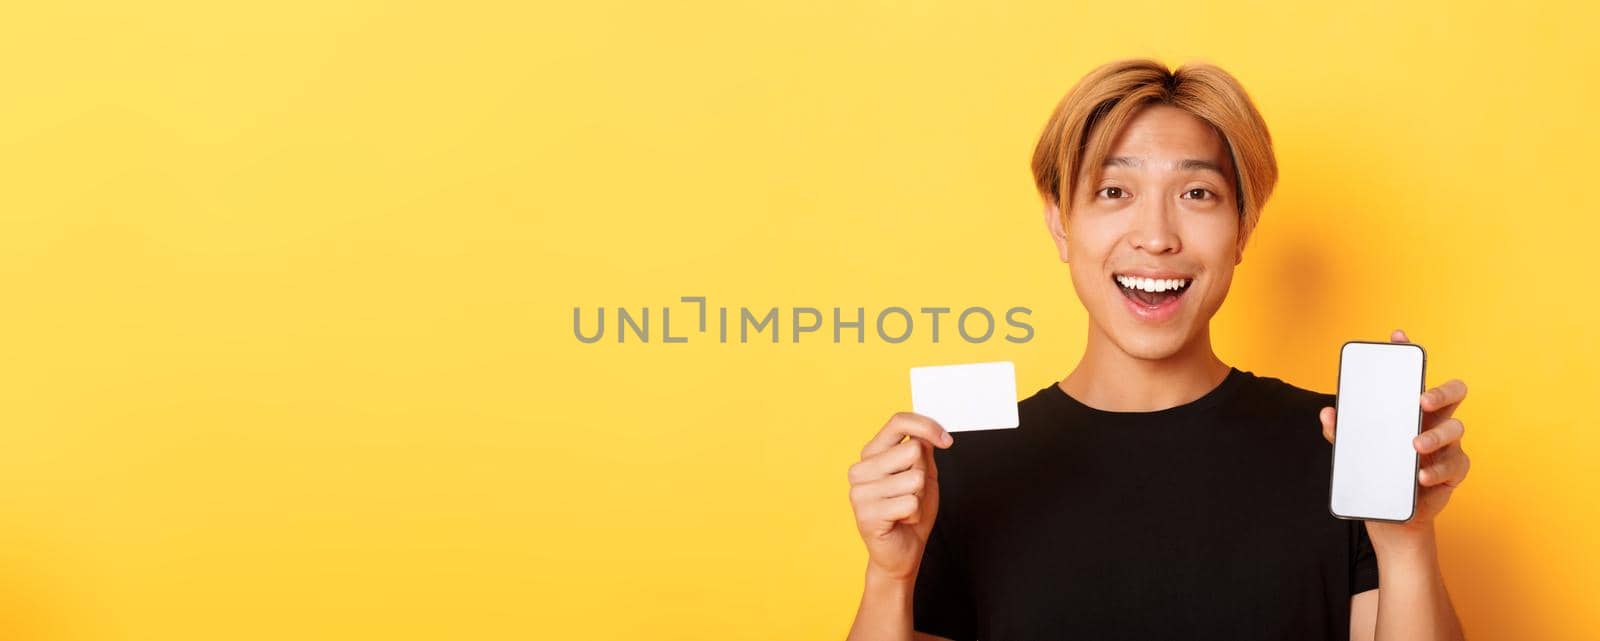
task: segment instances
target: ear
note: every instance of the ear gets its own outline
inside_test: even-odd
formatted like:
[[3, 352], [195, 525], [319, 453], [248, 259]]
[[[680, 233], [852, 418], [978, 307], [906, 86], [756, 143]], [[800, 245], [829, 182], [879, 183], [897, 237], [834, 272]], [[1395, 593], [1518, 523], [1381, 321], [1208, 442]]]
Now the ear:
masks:
[[1069, 262], [1068, 243], [1064, 227], [1064, 223], [1058, 206], [1053, 198], [1047, 198], [1043, 209], [1044, 221], [1047, 228], [1057, 249], [1062, 262]]

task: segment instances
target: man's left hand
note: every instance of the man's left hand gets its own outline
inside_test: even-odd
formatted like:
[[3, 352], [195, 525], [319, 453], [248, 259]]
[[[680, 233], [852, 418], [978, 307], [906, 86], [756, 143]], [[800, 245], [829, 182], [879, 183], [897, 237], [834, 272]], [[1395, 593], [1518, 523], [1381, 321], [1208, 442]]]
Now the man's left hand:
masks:
[[[1420, 402], [1423, 411], [1422, 430], [1411, 443], [1420, 455], [1418, 477], [1419, 488], [1417, 509], [1411, 519], [1403, 523], [1367, 522], [1368, 531], [1377, 546], [1381, 540], [1417, 536], [1431, 536], [1433, 520], [1447, 504], [1452, 493], [1466, 478], [1471, 462], [1460, 444], [1465, 430], [1462, 421], [1451, 416], [1468, 393], [1466, 384], [1458, 379], [1452, 379], [1421, 394]], [[1336, 411], [1334, 407], [1323, 407], [1320, 413], [1323, 435], [1331, 444], [1334, 440], [1336, 431]], [[1391, 337], [1391, 343], [1409, 343], [1403, 330], [1396, 330]]]

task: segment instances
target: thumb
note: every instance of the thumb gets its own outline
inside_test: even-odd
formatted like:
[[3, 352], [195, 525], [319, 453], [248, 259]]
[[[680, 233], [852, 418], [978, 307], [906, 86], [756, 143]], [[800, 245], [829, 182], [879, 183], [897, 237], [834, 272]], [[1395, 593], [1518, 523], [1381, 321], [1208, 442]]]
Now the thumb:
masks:
[[1323, 407], [1319, 413], [1319, 418], [1321, 423], [1323, 436], [1330, 444], [1333, 443], [1335, 434], [1336, 410], [1332, 407]]

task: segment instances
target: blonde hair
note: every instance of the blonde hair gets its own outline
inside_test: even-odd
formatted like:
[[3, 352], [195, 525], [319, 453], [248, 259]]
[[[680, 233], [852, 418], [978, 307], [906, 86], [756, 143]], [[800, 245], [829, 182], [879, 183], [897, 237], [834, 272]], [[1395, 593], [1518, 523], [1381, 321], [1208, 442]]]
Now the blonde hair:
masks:
[[1232, 160], [1240, 221], [1238, 247], [1242, 251], [1277, 180], [1277, 167], [1267, 126], [1242, 86], [1229, 73], [1211, 64], [1191, 63], [1171, 72], [1165, 65], [1145, 58], [1110, 62], [1090, 72], [1073, 87], [1057, 105], [1035, 147], [1031, 168], [1040, 196], [1059, 204], [1063, 227], [1080, 179], [1096, 179], [1123, 125], [1142, 107], [1152, 104], [1172, 105], [1192, 114], [1211, 125], [1219, 133]]

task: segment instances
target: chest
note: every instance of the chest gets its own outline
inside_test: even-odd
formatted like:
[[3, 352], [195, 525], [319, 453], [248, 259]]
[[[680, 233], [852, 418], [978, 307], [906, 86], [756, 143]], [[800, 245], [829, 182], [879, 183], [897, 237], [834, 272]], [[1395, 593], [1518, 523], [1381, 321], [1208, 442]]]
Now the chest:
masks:
[[[961, 482], [940, 514], [951, 518], [972, 585], [975, 604], [997, 639], [1006, 626], [1040, 625], [1041, 630], [1093, 629], [1095, 625], [1158, 636], [1196, 629], [1216, 630], [1241, 625], [1299, 631], [1320, 626], [1349, 595], [1333, 596], [1349, 578], [1349, 522], [1332, 518], [1326, 510], [1329, 463], [1317, 449], [1240, 430], [1181, 439], [1070, 440], [1015, 458], [1010, 465], [976, 474], [960, 469]], [[1272, 634], [1259, 629], [1240, 638]]]

